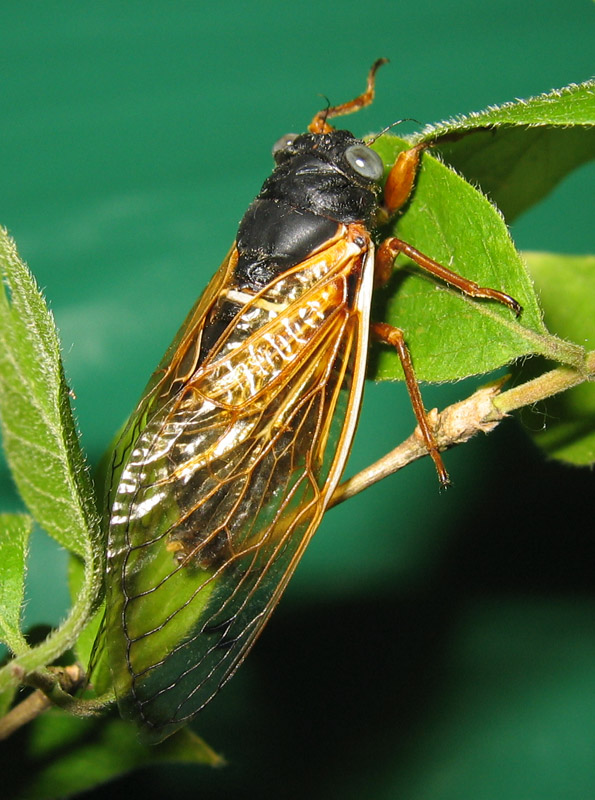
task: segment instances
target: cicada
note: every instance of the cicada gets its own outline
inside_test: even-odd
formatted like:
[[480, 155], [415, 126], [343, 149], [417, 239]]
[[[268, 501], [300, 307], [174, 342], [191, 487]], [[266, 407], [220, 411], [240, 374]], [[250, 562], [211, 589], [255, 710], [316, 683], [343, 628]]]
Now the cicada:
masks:
[[465, 280], [398, 239], [389, 237], [375, 251], [373, 233], [381, 220], [387, 220], [410, 198], [423, 145], [400, 154], [382, 190], [384, 164], [366, 142], [329, 124], [329, 119], [361, 109], [373, 100], [375, 74], [383, 58], [370, 69], [366, 91], [351, 101], [316, 113], [306, 134], [285, 136], [272, 148], [276, 166], [241, 221], [234, 244], [162, 360], [114, 451], [111, 467], [106, 620], [108, 658], [121, 714], [138, 722], [152, 741], [159, 741], [193, 718], [236, 671], [272, 613], [331, 500], [345, 466], [356, 429], [365, 376], [370, 333], [396, 347], [402, 359], [412, 400], [425, 442], [444, 483], [448, 478], [426, 417], [401, 330], [369, 321], [373, 286], [390, 272], [397, 253], [405, 253], [422, 267], [470, 295], [503, 303], [518, 314], [518, 303], [506, 294]]

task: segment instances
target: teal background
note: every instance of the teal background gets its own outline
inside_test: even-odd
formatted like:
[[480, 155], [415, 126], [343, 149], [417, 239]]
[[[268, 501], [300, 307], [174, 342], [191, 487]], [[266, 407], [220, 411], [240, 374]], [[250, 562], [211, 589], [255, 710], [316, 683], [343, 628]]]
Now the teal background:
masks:
[[[362, 136], [406, 115], [424, 123], [584, 80], [592, 75], [593, 4], [584, 0], [478, 3], [473, 0], [394, 2], [212, 3], [139, 2], [0, 4], [0, 222], [9, 228], [44, 291], [57, 320], [84, 445], [94, 464], [126, 417], [186, 312], [227, 251], [243, 212], [271, 169], [270, 147], [282, 133], [303, 130], [325, 99], [340, 103], [362, 90], [369, 65], [380, 55], [392, 60], [379, 74], [376, 103], [345, 123]], [[195, 727], [230, 763], [217, 772], [196, 767], [147, 769], [112, 784], [110, 797], [137, 789], [159, 798], [174, 785], [178, 797], [450, 798], [586, 798], [595, 796], [595, 652], [592, 520], [586, 529], [582, 518], [593, 501], [594, 475], [543, 461], [513, 421], [494, 434], [446, 455], [455, 487], [441, 494], [430, 462], [419, 463], [328, 514], [272, 621], [240, 673], [195, 723]], [[592, 165], [569, 177], [542, 205], [526, 214], [512, 230], [519, 247], [577, 253], [592, 251]], [[369, 385], [350, 472], [370, 462], [411, 432], [413, 419], [401, 385]], [[65, 557], [38, 533], [29, 577], [27, 621], [57, 623], [66, 608]], [[467, 385], [425, 389], [427, 407], [462, 398]], [[5, 466], [0, 479], [2, 509], [18, 507]], [[88, 796], [108, 796], [105, 787]]]

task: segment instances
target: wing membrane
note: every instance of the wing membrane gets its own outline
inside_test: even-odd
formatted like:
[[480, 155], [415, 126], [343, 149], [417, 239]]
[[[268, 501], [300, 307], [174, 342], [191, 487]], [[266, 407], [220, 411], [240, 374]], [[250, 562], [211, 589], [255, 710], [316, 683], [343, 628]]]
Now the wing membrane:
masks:
[[106, 489], [108, 509], [111, 508], [121, 472], [135, 441], [153, 416], [159, 414], [172, 396], [176, 389], [192, 371], [192, 366], [198, 358], [205, 323], [222, 287], [229, 278], [237, 259], [237, 254], [234, 245], [208, 285], [191, 310], [144, 391], [142, 400], [122, 431], [113, 452], [109, 469], [109, 481]]
[[235, 671], [274, 607], [322, 515], [343, 469], [353, 432], [363, 380], [372, 274], [369, 240], [364, 247], [340, 236], [329, 246], [249, 300], [208, 357], [176, 393], [154, 413], [134, 443], [115, 494], [110, 531], [108, 597], [108, 644], [118, 700], [124, 714], [143, 722], [157, 741], [190, 719]]

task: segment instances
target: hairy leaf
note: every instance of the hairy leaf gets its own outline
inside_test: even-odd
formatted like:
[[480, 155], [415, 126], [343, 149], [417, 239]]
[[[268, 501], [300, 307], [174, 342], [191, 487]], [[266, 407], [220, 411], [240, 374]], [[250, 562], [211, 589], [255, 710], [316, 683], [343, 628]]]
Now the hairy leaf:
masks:
[[435, 141], [442, 157], [472, 183], [479, 185], [504, 214], [508, 222], [542, 199], [571, 171], [595, 157], [595, 80], [573, 85], [526, 100], [520, 100], [427, 127], [420, 138], [425, 141]]
[[32, 530], [33, 522], [31, 518], [25, 515], [7, 514], [0, 514], [0, 563], [2, 571], [2, 579], [0, 583], [0, 641], [4, 642], [15, 654], [25, 652], [28, 647], [21, 631], [21, 615], [23, 602], [28, 540]]
[[[378, 292], [374, 317], [404, 330], [420, 380], [431, 381], [453, 380], [492, 370], [526, 354], [544, 352], [548, 349], [548, 339], [531, 281], [511, 239], [502, 217], [484, 196], [447, 167], [425, 153], [412, 201], [403, 215], [397, 219], [391, 231], [435, 260], [483, 286], [499, 289], [516, 298], [524, 308], [518, 321], [509, 309], [495, 302], [468, 298], [421, 272], [411, 261], [399, 258], [396, 272], [387, 288]], [[387, 379], [403, 376], [395, 353], [383, 347], [373, 373], [374, 378]], [[383, 137], [374, 145], [386, 164], [392, 164], [398, 152], [408, 145], [394, 137]]]

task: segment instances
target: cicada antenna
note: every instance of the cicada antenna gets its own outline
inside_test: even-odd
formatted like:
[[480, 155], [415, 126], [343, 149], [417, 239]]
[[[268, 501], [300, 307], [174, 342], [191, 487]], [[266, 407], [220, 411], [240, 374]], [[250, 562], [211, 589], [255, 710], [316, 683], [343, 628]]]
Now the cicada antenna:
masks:
[[380, 137], [389, 131], [396, 126], [408, 121], [413, 122], [421, 126], [422, 124], [420, 121], [414, 118], [402, 118], [392, 123], [368, 139], [366, 139], [366, 144], [370, 145], [377, 141]]

